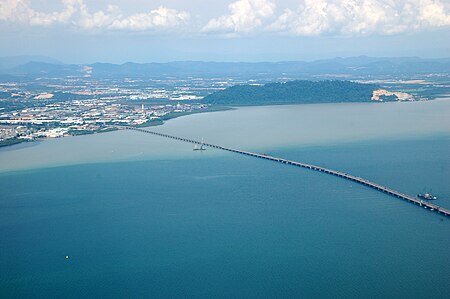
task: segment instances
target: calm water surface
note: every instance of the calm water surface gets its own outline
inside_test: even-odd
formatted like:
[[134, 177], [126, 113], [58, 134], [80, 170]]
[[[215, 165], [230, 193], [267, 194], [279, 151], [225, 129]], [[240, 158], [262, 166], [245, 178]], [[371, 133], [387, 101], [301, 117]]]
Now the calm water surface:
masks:
[[[390, 140], [410, 138], [427, 137], [433, 135], [450, 135], [450, 100], [437, 100], [428, 102], [396, 103], [364, 103], [279, 106], [238, 108], [238, 110], [192, 115], [169, 121], [163, 126], [152, 128], [153, 130], [200, 140], [203, 136], [207, 142], [254, 151], [270, 149], [276, 147], [299, 147], [336, 144], [369, 140]], [[191, 149], [176, 142], [159, 138], [150, 138], [144, 133], [125, 131], [48, 140], [36, 146], [20, 146], [0, 149], [0, 172], [13, 170], [96, 162], [169, 159], [184, 159], [193, 157]], [[213, 155], [223, 155], [219, 151]]]
[[[194, 152], [191, 145], [135, 132], [122, 131], [111, 133], [46, 141], [32, 146], [11, 147], [0, 151], [0, 290], [4, 298], [95, 297], [109, 298], [138, 297], [177, 298], [195, 297], [248, 298], [383, 298], [387, 297], [444, 298], [450, 291], [450, 221], [430, 212], [370, 189], [330, 176], [271, 162], [214, 150]], [[387, 104], [313, 105], [245, 108], [232, 111], [191, 116], [173, 120], [154, 130], [252, 150], [333, 168], [358, 175], [410, 194], [432, 187], [442, 205], [450, 206], [450, 151], [449, 100], [424, 103]]]

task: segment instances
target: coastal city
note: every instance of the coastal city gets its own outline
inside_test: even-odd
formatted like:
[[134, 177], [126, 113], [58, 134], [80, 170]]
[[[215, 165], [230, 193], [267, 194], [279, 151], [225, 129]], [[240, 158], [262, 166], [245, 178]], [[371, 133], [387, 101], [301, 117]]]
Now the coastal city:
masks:
[[113, 125], [133, 126], [150, 125], [156, 124], [169, 115], [176, 118], [176, 114], [189, 113], [207, 109], [209, 105], [199, 104], [179, 104], [155, 105], [146, 107], [143, 103], [140, 107], [129, 105], [125, 105], [106, 100], [76, 100], [60, 103], [48, 104], [43, 107], [27, 108], [17, 112], [7, 113], [7, 112], [0, 114], [0, 142], [12, 139], [16, 142], [27, 141], [44, 138], [54, 138], [66, 136], [93, 133], [111, 130]]
[[109, 80], [98, 81], [82, 79], [47, 79], [19, 82], [0, 82], [0, 146], [48, 138], [54, 138], [102, 132], [113, 130], [118, 126], [152, 126], [161, 124], [166, 120], [188, 114], [209, 111], [210, 105], [198, 103], [203, 96], [213, 91], [222, 89], [230, 84], [226, 82], [206, 82], [198, 80], [186, 87], [182, 80], [177, 80], [176, 84], [171, 80], [149, 80], [152, 82], [143, 82], [139, 80], [124, 80], [116, 82]]
[[[270, 82], [295, 80], [299, 78], [261, 76], [252, 78], [246, 77], [173, 77], [147, 78], [143, 77], [123, 78], [117, 77], [93, 78], [87, 71], [81, 76], [48, 77], [10, 77], [0, 78], [0, 147], [30, 141], [103, 132], [114, 130], [119, 126], [128, 126], [139, 127], [160, 125], [165, 121], [180, 116], [195, 113], [229, 109], [225, 106], [202, 102], [203, 97], [236, 85], [260, 86]], [[359, 76], [355, 82], [374, 84], [382, 88], [373, 91], [371, 100], [379, 102], [388, 101], [405, 101], [426, 100], [437, 93], [441, 94], [449, 87], [447, 77], [426, 76], [424, 80], [392, 80], [391, 78], [376, 80]], [[319, 79], [336, 80], [332, 75]], [[400, 90], [408, 92], [397, 92], [393, 90]]]

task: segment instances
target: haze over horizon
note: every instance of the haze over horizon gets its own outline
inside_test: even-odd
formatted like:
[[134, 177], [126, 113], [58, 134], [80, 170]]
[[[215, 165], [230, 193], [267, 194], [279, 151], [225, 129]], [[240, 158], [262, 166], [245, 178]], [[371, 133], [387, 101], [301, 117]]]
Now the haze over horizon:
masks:
[[49, 56], [65, 63], [83, 63], [104, 62], [116, 63], [133, 62], [161, 62], [191, 60], [202, 61], [244, 61], [249, 62], [272, 61], [300, 61], [365, 55], [379, 57], [398, 57], [417, 56], [425, 58], [448, 57], [450, 52], [450, 1], [430, 0], [403, 0], [399, 1], [381, 0], [221, 0], [217, 1], [195, 0], [189, 2], [177, 0], [160, 1], [125, 0], [0, 0], [0, 56], [33, 55]]
[[434, 57], [405, 56], [397, 57], [382, 56], [378, 57], [364, 55], [352, 56], [345, 56], [325, 57], [317, 59], [277, 60], [205, 60], [195, 60], [191, 59], [179, 60], [165, 60], [155, 61], [149, 60], [135, 61], [131, 59], [125, 59], [122, 61], [109, 61], [105, 60], [81, 62], [76, 62], [72, 63], [49, 56], [43, 55], [34, 55], [32, 54], [28, 55], [0, 56], [0, 68], [9, 68], [4, 66], [3, 63], [8, 62], [7, 65], [11, 64], [11, 67], [19, 66], [31, 62], [70, 65], [82, 65], [105, 64], [123, 65], [131, 63], [134, 64], [169, 64], [190, 62], [195, 63], [204, 63], [247, 64], [262, 64], [267, 63], [272, 64], [293, 62], [294, 63], [314, 63], [319, 62], [348, 61], [354, 62], [359, 60], [358, 64], [366, 64], [375, 61], [379, 62], [384, 60], [401, 61], [401, 60], [412, 61], [445, 61], [450, 60], [450, 56]]

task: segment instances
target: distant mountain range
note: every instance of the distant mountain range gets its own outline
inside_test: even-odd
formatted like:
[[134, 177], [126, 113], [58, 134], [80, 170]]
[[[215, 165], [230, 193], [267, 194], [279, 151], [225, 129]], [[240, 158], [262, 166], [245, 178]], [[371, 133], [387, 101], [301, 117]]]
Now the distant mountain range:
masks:
[[12, 71], [19, 66], [27, 64], [31, 62], [42, 63], [61, 65], [62, 65], [62, 62], [52, 58], [44, 56], [32, 55], [28, 55], [30, 56], [18, 56], [0, 57], [0, 72], [2, 73], [5, 71]]
[[91, 76], [95, 78], [122, 77], [144, 77], [148, 78], [167, 77], [265, 77], [281, 77], [306, 78], [313, 76], [330, 75], [341, 75], [348, 78], [375, 75], [406, 75], [436, 73], [448, 73], [450, 69], [450, 58], [434, 59], [425, 59], [416, 57], [382, 58], [369, 57], [365, 56], [346, 58], [337, 58], [307, 62], [299, 61], [247, 63], [243, 62], [212, 62], [186, 61], [162, 63], [135, 63], [129, 62], [122, 64], [99, 63], [87, 64], [64, 64], [51, 58], [39, 56], [0, 57], [0, 74], [6, 75], [44, 77]]

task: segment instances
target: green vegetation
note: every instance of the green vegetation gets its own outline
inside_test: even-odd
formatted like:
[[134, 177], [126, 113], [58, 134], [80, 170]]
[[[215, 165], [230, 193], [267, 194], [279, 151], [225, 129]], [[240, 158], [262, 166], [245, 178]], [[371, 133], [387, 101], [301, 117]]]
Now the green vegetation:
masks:
[[135, 127], [147, 127], [163, 125], [165, 121], [176, 118], [189, 115], [194, 114], [209, 112], [214, 112], [231, 110], [232, 108], [224, 106], [218, 106], [211, 106], [205, 109], [189, 111], [187, 112], [174, 112], [167, 114], [163, 116], [159, 119], [152, 120], [145, 123]]
[[167, 120], [179, 117], [193, 114], [209, 112], [213, 112], [230, 110], [233, 108], [221, 106], [212, 106], [204, 109], [184, 112], [173, 112], [166, 115], [162, 117], [162, 120]]
[[301, 80], [297, 81], [292, 81], [284, 83], [270, 83], [263, 85], [237, 85], [209, 95], [203, 99], [203, 103], [223, 105], [265, 105], [288, 104], [313, 103], [357, 102], [367, 102], [371, 100], [373, 90], [379, 89], [378, 85], [358, 83], [347, 81], [312, 81]]
[[0, 147], [12, 145], [22, 143], [20, 142], [25, 142], [25, 140], [24, 139], [12, 138], [11, 139], [1, 140], [0, 143]]
[[69, 133], [72, 136], [76, 136], [93, 134], [107, 132], [118, 130], [116, 128], [112, 127], [103, 127], [103, 128], [96, 130], [70, 130]]

